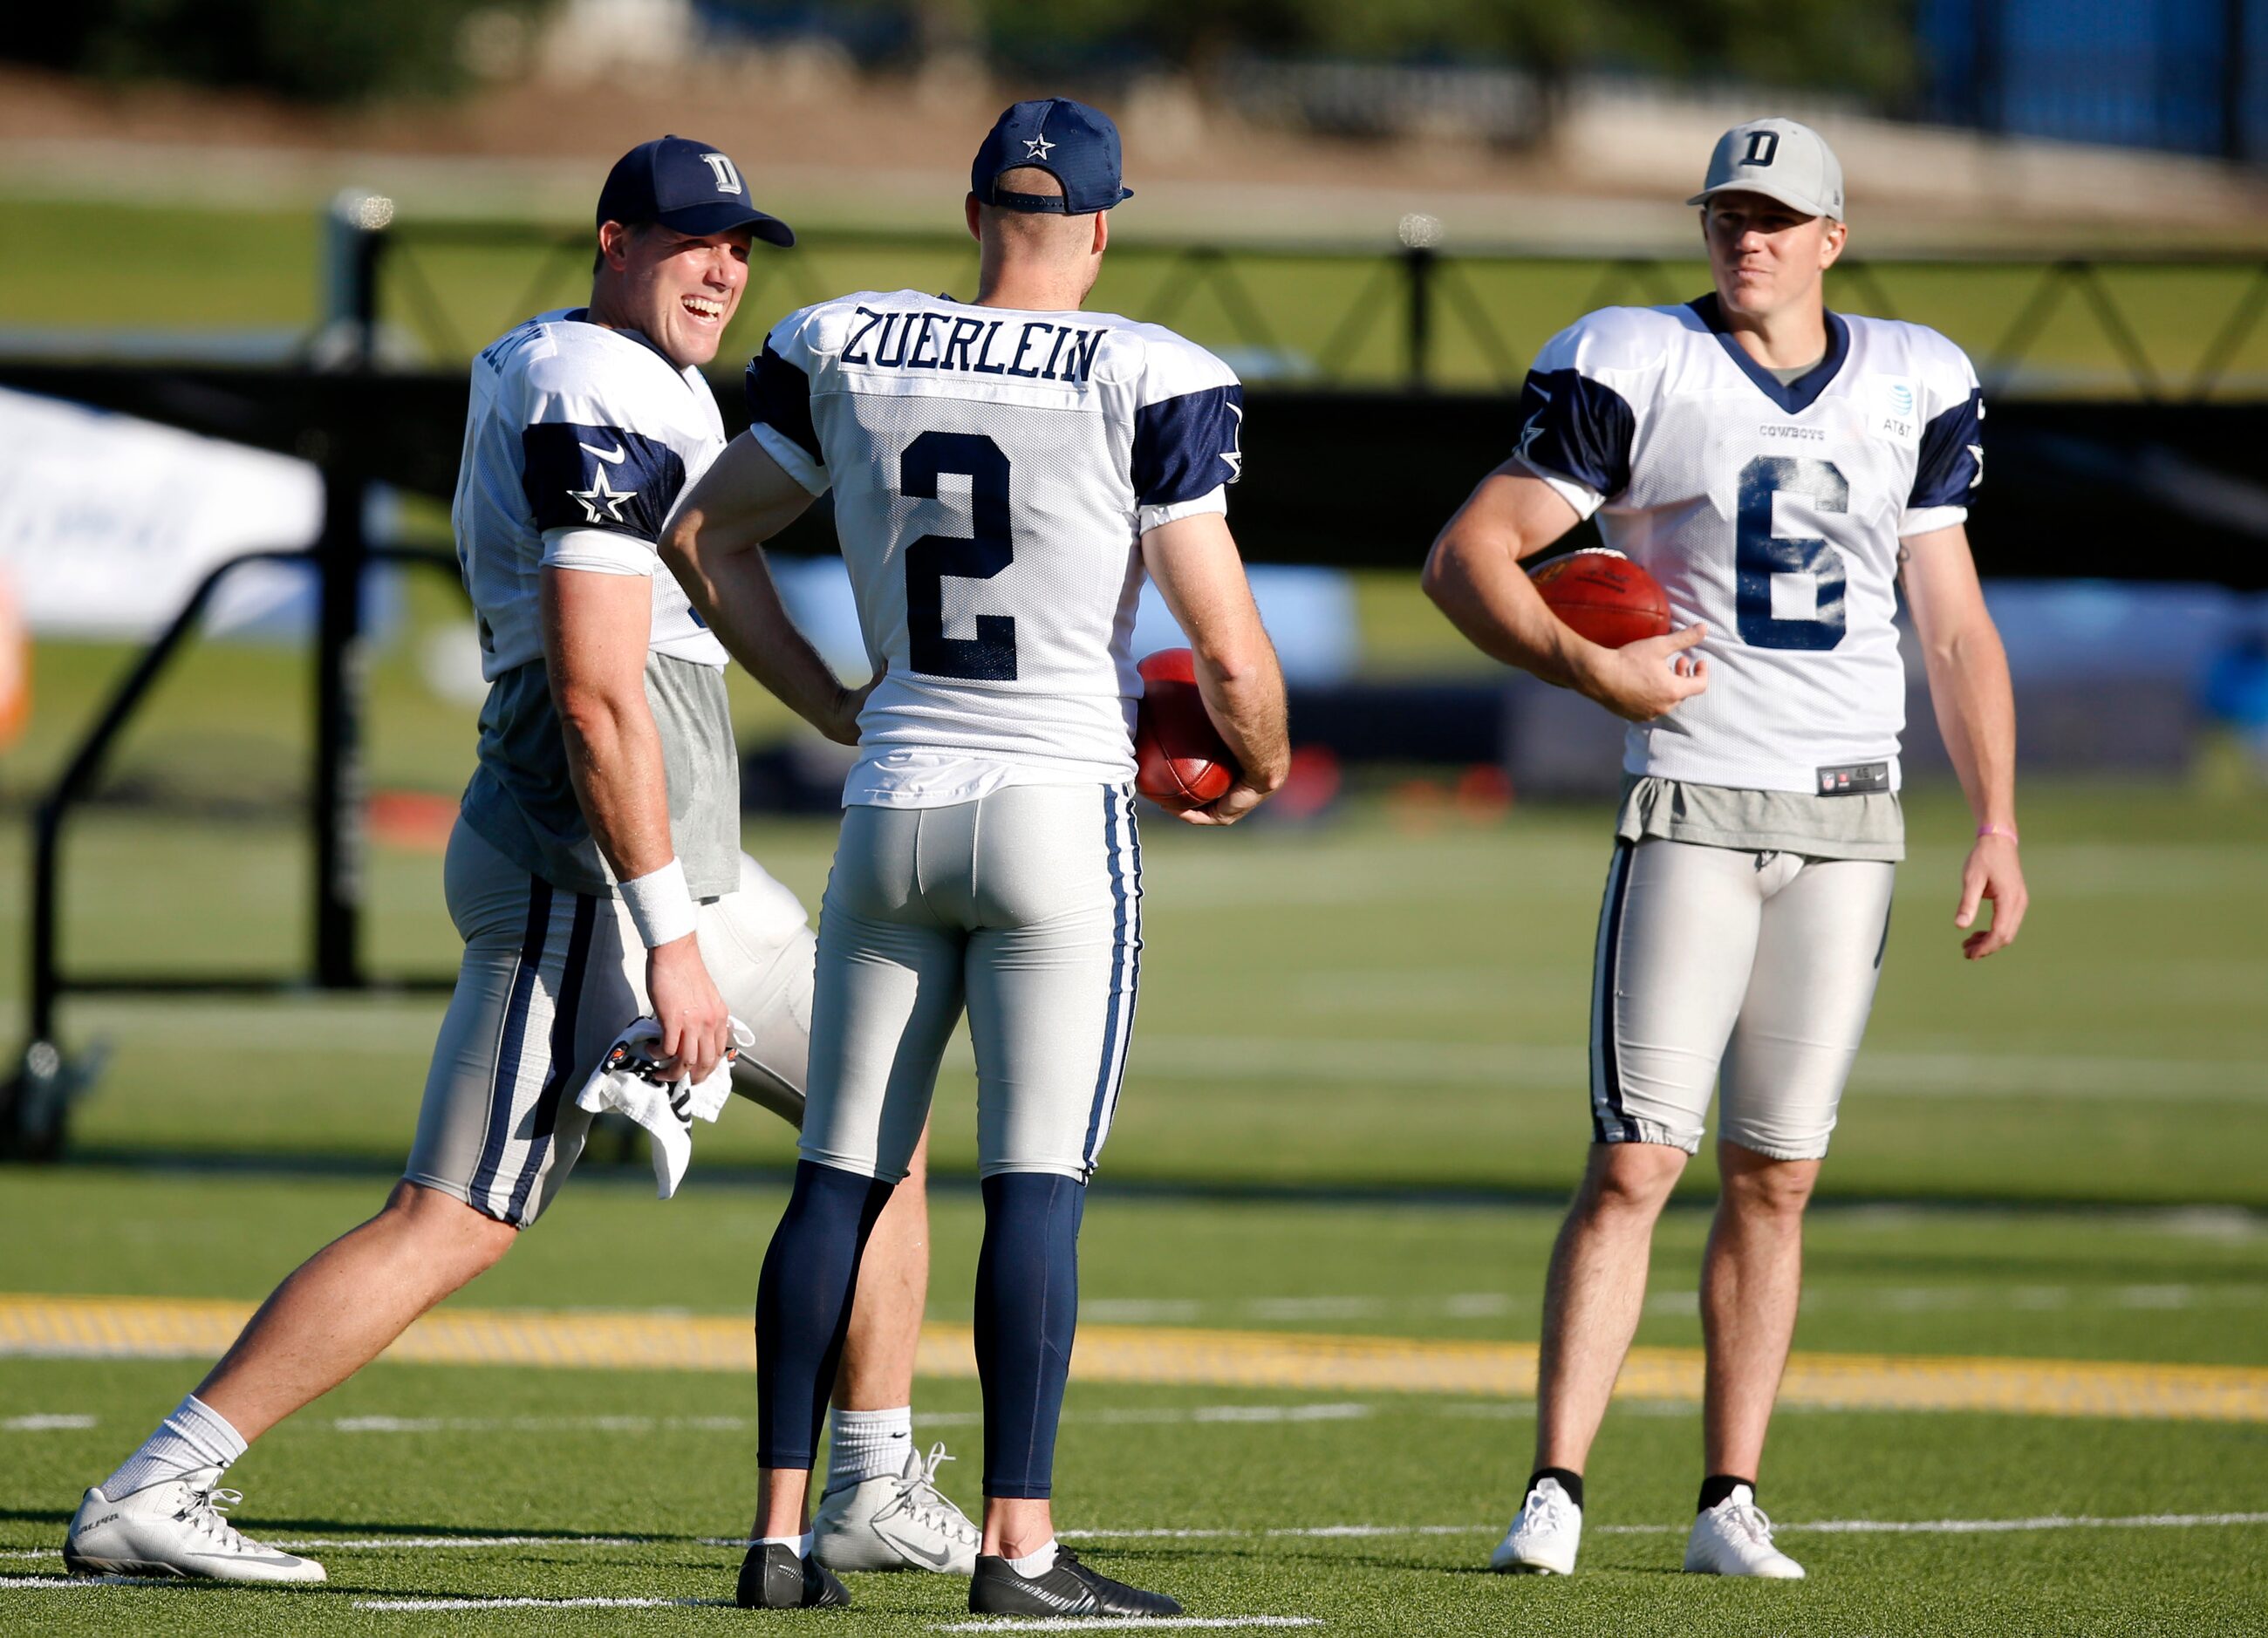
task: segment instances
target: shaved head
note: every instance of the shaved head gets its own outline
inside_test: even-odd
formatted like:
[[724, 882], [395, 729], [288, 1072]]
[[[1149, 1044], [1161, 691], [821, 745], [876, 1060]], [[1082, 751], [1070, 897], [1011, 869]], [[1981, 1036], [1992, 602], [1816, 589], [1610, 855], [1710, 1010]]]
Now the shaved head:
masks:
[[[1018, 211], [990, 205], [979, 205], [983, 239], [1010, 257], [1068, 262], [1086, 256], [1093, 239], [1093, 212], [1074, 217], [1058, 213]], [[1007, 170], [997, 180], [996, 191], [1054, 198], [1064, 197], [1064, 185], [1049, 172], [1034, 165]]]
[[[1074, 215], [1049, 211], [1020, 211], [983, 202], [973, 191], [966, 198], [967, 226], [981, 245], [980, 302], [1036, 311], [1065, 311], [1080, 307], [1097, 279], [1108, 236], [1107, 212], [1094, 211]], [[1018, 194], [1058, 200], [1066, 197], [1064, 187], [1053, 173], [1036, 166], [1020, 166], [1001, 172], [993, 185], [998, 194]]]

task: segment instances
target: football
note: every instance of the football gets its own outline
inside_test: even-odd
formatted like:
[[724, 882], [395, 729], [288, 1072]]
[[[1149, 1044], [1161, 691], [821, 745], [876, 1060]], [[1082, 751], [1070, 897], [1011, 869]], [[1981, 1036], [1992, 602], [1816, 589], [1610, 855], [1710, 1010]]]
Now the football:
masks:
[[1660, 583], [1646, 570], [1619, 552], [1591, 547], [1551, 560], [1532, 574], [1534, 583], [1552, 613], [1580, 635], [1606, 648], [1618, 648], [1640, 640], [1667, 635], [1672, 628], [1666, 595]]
[[1136, 725], [1137, 788], [1144, 797], [1170, 812], [1181, 812], [1212, 803], [1228, 791], [1238, 772], [1233, 755], [1212, 724], [1196, 681], [1193, 653], [1184, 647], [1153, 652], [1137, 667], [1145, 684]]

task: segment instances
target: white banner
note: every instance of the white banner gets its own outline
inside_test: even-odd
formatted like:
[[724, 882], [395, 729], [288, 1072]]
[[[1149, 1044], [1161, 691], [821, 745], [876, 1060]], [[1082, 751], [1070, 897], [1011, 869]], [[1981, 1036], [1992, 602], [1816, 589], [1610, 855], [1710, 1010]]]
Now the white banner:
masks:
[[[57, 400], [0, 389], [0, 449], [6, 452], [8, 480], [0, 483], [0, 561], [12, 580], [24, 620], [34, 636], [146, 638], [169, 621], [212, 566], [245, 550], [311, 546], [320, 535], [324, 502], [321, 474], [307, 462]], [[254, 564], [223, 581], [204, 627], [213, 633], [257, 624], [303, 604], [311, 577], [298, 568]]]

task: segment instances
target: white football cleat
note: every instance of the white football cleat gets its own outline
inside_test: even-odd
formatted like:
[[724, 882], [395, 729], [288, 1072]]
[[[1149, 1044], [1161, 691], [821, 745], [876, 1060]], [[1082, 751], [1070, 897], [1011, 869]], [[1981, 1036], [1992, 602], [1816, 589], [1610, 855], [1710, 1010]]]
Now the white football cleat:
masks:
[[1783, 1579], [1803, 1579], [1806, 1574], [1801, 1566], [1773, 1546], [1771, 1521], [1756, 1506], [1751, 1487], [1740, 1484], [1723, 1502], [1697, 1514], [1689, 1536], [1683, 1564], [1686, 1572]]
[[935, 1473], [941, 1463], [951, 1459], [941, 1443], [932, 1447], [926, 1460], [910, 1450], [902, 1473], [833, 1488], [824, 1494], [814, 1519], [814, 1556], [830, 1572], [920, 1570], [963, 1576], [973, 1576], [981, 1535], [976, 1524], [935, 1487]]
[[1546, 1476], [1539, 1480], [1525, 1497], [1522, 1509], [1491, 1555], [1489, 1567], [1498, 1573], [1571, 1574], [1575, 1565], [1581, 1533], [1582, 1510], [1556, 1479]]
[[320, 1563], [277, 1551], [245, 1538], [225, 1520], [225, 1509], [242, 1501], [240, 1492], [217, 1487], [221, 1469], [210, 1466], [149, 1486], [113, 1502], [99, 1487], [89, 1488], [70, 1524], [63, 1551], [66, 1568], [76, 1576], [116, 1575], [207, 1579], [234, 1583], [303, 1583], [325, 1582], [326, 1573]]

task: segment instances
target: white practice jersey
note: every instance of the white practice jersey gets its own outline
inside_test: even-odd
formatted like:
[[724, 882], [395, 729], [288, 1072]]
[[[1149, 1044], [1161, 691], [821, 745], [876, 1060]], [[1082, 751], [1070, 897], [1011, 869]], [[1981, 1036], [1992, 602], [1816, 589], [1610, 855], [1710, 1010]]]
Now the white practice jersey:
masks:
[[845, 804], [927, 807], [971, 801], [1008, 783], [1120, 783], [1132, 778], [1131, 727], [1141, 687], [1130, 649], [1145, 532], [1178, 518], [1225, 510], [1223, 486], [1241, 474], [1241, 388], [1220, 360], [1166, 329], [1111, 315], [990, 309], [910, 291], [851, 295], [790, 314], [748, 370], [753, 437], [814, 496], [833, 490], [836, 525], [872, 662], [888, 670], [860, 716], [862, 757], [845, 783]]
[[453, 519], [464, 578], [479, 619], [485, 677], [490, 680], [542, 655], [538, 590], [542, 565], [646, 577], [653, 582], [652, 650], [722, 669], [728, 660], [721, 644], [701, 624], [673, 576], [657, 571], [659, 529], [681, 489], [713, 459], [726, 440], [713, 394], [696, 370], [677, 368], [640, 335], [588, 323], [584, 308], [545, 312], [517, 326], [482, 351], [473, 366], [471, 401]]
[[521, 868], [568, 892], [610, 892], [612, 878], [579, 809], [544, 662], [540, 596], [544, 567], [645, 578], [651, 584], [652, 621], [645, 679], [667, 777], [673, 840], [696, 897], [723, 896], [738, 882], [739, 774], [723, 675], [727, 652], [698, 620], [674, 577], [659, 570], [659, 530], [679, 495], [725, 444], [714, 394], [696, 371], [679, 369], [638, 334], [592, 324], [576, 309], [541, 314], [508, 331], [475, 359], [463, 458], [453, 516], [461, 570], [474, 603], [489, 693], [481, 715], [478, 764], [463, 801], [465, 822]]
[[1712, 296], [1681, 307], [1606, 309], [1586, 317], [1545, 346], [1527, 378], [1517, 458], [1599, 525], [1605, 542], [1647, 569], [1664, 585], [1675, 625], [1706, 624], [1709, 687], [1657, 721], [1631, 726], [1624, 761], [1628, 773], [1742, 789], [1827, 794], [1896, 789], [1906, 681], [1894, 622], [1900, 539], [1959, 524], [1982, 474], [1981, 393], [1968, 358], [1941, 334], [1913, 324], [1828, 314], [1829, 353], [1815, 370], [1786, 386], [1752, 360], [1726, 332]]

